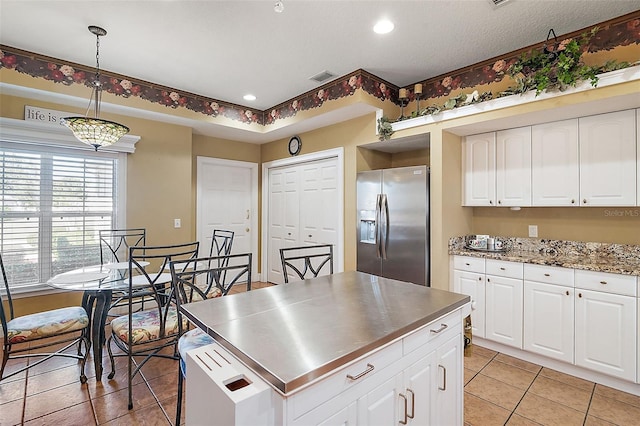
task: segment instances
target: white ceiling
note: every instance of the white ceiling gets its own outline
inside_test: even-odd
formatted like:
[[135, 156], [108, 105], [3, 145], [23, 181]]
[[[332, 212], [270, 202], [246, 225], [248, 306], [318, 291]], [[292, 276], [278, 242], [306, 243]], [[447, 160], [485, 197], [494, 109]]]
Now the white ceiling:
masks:
[[[286, 9], [281, 13], [274, 12], [274, 0], [246, 1], [183, 1], [179, 0], [105, 1], [96, 0], [64, 1], [0, 0], [0, 43], [25, 50], [95, 67], [95, 37], [87, 31], [88, 24], [106, 28], [108, 35], [101, 39], [100, 60], [102, 69], [216, 99], [262, 110], [268, 109], [319, 86], [310, 77], [324, 70], [340, 76], [361, 68], [398, 86], [404, 86], [452, 71], [544, 40], [551, 27], [559, 36], [639, 9], [638, 0], [510, 0], [496, 7], [491, 0], [355, 1], [282, 0]], [[373, 33], [373, 24], [383, 16], [395, 22], [395, 30], [386, 36]], [[254, 102], [243, 101], [242, 96], [249, 92], [258, 97]]]

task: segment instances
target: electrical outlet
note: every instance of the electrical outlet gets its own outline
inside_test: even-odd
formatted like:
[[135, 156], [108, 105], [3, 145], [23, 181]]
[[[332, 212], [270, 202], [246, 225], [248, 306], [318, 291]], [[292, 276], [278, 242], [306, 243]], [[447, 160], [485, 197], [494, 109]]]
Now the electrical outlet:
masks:
[[528, 227], [528, 231], [529, 237], [538, 237], [538, 229], [537, 225], [529, 225]]
[[174, 228], [181, 228], [181, 219], [174, 219]]

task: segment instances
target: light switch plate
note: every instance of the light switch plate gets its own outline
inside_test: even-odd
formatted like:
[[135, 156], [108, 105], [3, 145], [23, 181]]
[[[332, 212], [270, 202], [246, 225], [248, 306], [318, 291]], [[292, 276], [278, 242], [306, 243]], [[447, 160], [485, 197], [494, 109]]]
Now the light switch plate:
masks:
[[174, 219], [174, 228], [181, 228], [181, 219]]
[[528, 227], [528, 231], [529, 237], [538, 237], [538, 229], [537, 225], [529, 225]]

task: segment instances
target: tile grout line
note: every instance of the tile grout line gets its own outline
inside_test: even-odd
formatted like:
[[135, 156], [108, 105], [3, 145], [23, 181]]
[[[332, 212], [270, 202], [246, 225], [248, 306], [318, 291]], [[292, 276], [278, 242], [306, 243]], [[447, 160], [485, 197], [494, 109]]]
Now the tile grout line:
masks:
[[589, 412], [594, 395], [595, 395], [596, 384], [594, 381], [593, 386], [591, 393], [591, 394], [588, 405], [587, 404], [587, 409], [585, 413], [585, 417], [583, 421], [583, 426], [586, 425], [587, 420], [588, 418]]
[[[541, 372], [543, 368], [541, 365], [540, 368], [531, 382], [527, 388], [518, 402], [513, 409], [505, 422], [506, 425], [508, 422], [515, 413], [516, 410], [531, 388], [536, 379], [539, 377]], [[522, 416], [522, 417], [527, 419], [536, 423], [535, 421], [524, 416]], [[527, 370], [522, 369], [525, 371]]]

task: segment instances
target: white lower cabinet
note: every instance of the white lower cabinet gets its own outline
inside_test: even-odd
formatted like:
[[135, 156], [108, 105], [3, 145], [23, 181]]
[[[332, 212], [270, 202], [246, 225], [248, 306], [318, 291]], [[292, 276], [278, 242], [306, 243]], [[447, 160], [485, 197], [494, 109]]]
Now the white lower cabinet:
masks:
[[398, 402], [398, 396], [404, 390], [403, 385], [403, 374], [400, 373], [386, 381], [357, 400], [357, 425], [372, 425], [376, 424], [393, 425], [397, 424], [400, 413], [400, 408]]
[[[386, 348], [377, 357], [372, 356], [327, 378], [316, 386], [291, 397], [287, 410], [293, 413], [291, 424], [300, 426], [319, 425], [393, 425], [405, 424], [415, 426], [432, 425], [463, 425], [463, 359], [462, 310], [458, 310], [439, 319]], [[345, 378], [346, 374], [359, 377], [354, 380]], [[402, 356], [397, 360], [398, 347], [401, 347]], [[392, 365], [384, 362], [390, 359], [397, 359]], [[362, 370], [362, 363], [368, 367]]]
[[[459, 425], [463, 424], [463, 392], [459, 389], [459, 384], [463, 382], [463, 342], [460, 334], [449, 340], [438, 348], [437, 353], [437, 378], [435, 394], [435, 398], [431, 398], [431, 410], [432, 415], [430, 424], [439, 425]], [[417, 421], [413, 424], [418, 425], [426, 424]]]
[[636, 347], [637, 332], [636, 325], [636, 298], [632, 297], [580, 289], [576, 289], [575, 307], [576, 313], [575, 334], [575, 364], [584, 367], [627, 380], [635, 381], [637, 364]]
[[485, 338], [522, 349], [523, 299], [523, 284], [522, 279], [507, 278], [498, 276], [486, 275], [485, 313]]
[[472, 332], [474, 336], [485, 337], [485, 275], [480, 273], [457, 270], [454, 270], [454, 292], [465, 294], [471, 296], [471, 314]]
[[574, 288], [570, 287], [529, 281], [524, 281], [524, 350], [537, 353], [570, 363], [574, 362]]
[[470, 295], [475, 308], [472, 312], [473, 333], [475, 337], [480, 337], [568, 363], [631, 382], [640, 383], [640, 281], [636, 276], [542, 265], [460, 256], [453, 256], [453, 291]]
[[473, 336], [485, 338], [485, 259], [466, 256], [453, 256], [453, 286], [452, 291], [470, 296], [471, 298], [471, 319]]
[[320, 426], [335, 426], [333, 425], [351, 426], [356, 425], [357, 413], [356, 402], [354, 402], [343, 408], [333, 415], [317, 424]]

